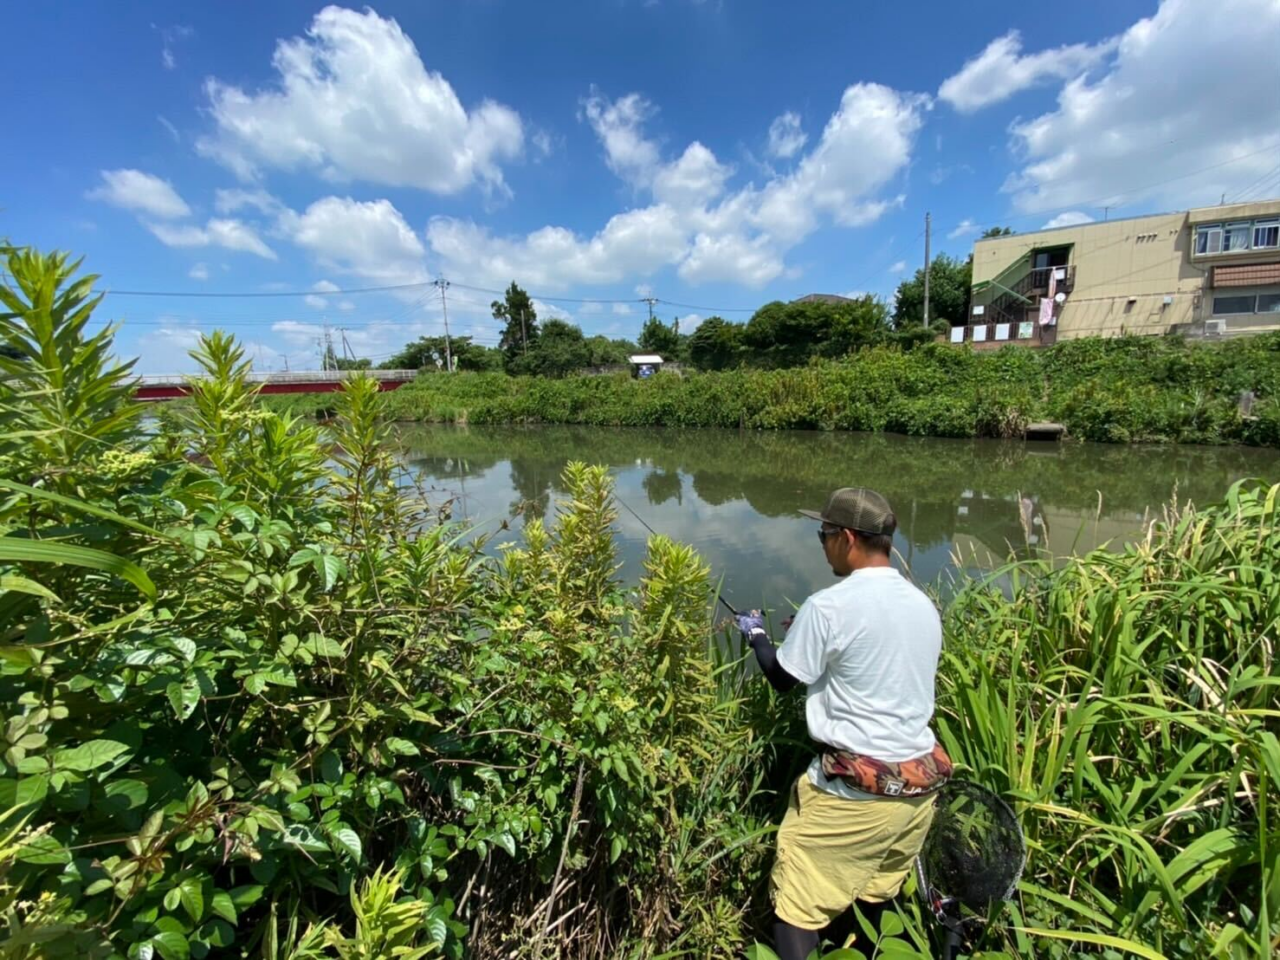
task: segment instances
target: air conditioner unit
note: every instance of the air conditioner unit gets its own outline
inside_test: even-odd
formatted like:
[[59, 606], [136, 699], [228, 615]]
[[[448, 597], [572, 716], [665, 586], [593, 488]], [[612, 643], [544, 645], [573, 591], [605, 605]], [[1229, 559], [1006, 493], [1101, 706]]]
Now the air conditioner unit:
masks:
[[1223, 319], [1210, 319], [1205, 321], [1204, 327], [1206, 336], [1223, 336], [1226, 332], [1226, 321]]

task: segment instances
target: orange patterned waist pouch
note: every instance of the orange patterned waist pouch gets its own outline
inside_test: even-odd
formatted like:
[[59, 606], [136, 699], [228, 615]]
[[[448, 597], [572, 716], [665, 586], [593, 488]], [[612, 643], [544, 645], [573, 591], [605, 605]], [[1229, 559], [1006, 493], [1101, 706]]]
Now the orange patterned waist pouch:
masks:
[[942, 787], [952, 776], [953, 764], [941, 744], [936, 744], [930, 753], [916, 759], [900, 762], [890, 762], [824, 745], [821, 754], [822, 770], [828, 779], [838, 778], [851, 788], [875, 795], [894, 797], [912, 797], [926, 795]]

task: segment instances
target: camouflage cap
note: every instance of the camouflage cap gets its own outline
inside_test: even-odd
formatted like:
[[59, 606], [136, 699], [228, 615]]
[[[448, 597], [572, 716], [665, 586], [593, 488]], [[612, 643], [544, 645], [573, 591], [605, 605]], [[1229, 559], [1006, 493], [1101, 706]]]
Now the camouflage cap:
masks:
[[896, 528], [896, 518], [888, 502], [881, 494], [867, 488], [847, 488], [837, 489], [830, 497], [822, 511], [800, 510], [801, 515], [833, 525], [873, 535], [892, 534]]

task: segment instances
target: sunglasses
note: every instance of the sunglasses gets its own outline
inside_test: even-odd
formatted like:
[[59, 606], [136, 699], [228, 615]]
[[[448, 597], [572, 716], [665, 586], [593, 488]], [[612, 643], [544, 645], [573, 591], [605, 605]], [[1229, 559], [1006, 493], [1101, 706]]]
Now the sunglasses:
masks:
[[824, 529], [821, 528], [817, 531], [817, 535], [820, 541], [825, 545], [826, 540], [830, 537], [837, 536], [842, 533], [842, 528]]

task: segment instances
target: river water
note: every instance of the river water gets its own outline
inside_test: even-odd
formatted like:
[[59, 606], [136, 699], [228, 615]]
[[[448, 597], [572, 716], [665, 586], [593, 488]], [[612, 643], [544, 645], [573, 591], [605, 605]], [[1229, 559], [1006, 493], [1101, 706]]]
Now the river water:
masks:
[[[634, 585], [640, 576], [647, 531], [626, 506], [657, 531], [695, 546], [723, 584], [724, 596], [736, 606], [781, 608], [834, 581], [815, 533], [817, 523], [796, 515], [799, 508], [820, 509], [830, 491], [841, 486], [869, 486], [885, 494], [899, 517], [895, 547], [918, 582], [936, 584], [945, 594], [959, 571], [982, 575], [997, 568], [1012, 554], [1061, 556], [1141, 536], [1147, 519], [1159, 515], [1171, 497], [1203, 505], [1219, 499], [1233, 482], [1244, 477], [1280, 478], [1280, 451], [1238, 447], [1136, 446], [916, 438], [891, 435], [802, 432], [743, 433], [718, 430], [406, 426], [401, 429], [405, 461], [418, 473], [433, 507], [452, 499], [452, 516], [494, 535], [490, 547], [518, 538], [528, 516], [551, 516], [564, 492], [559, 475], [571, 459], [607, 465], [615, 477], [620, 578]], [[508, 531], [497, 528], [515, 515]]]

